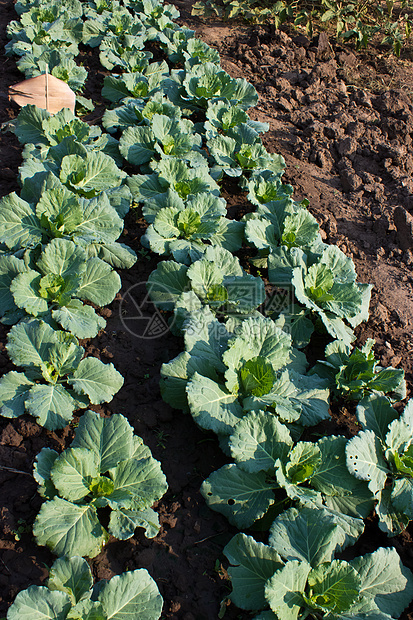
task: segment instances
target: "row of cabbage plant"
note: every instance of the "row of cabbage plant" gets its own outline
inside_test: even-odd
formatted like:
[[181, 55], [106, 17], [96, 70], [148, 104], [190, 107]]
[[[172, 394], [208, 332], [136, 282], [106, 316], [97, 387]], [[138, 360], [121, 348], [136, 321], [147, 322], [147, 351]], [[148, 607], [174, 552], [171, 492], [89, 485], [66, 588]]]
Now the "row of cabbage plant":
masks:
[[[26, 412], [34, 414], [40, 424], [53, 430], [66, 426], [75, 410], [110, 400], [123, 384], [123, 379], [111, 364], [105, 365], [95, 358], [86, 358], [77, 338], [93, 337], [106, 323], [84, 299], [100, 307], [110, 303], [120, 288], [120, 278], [113, 268], [129, 268], [136, 260], [135, 252], [116, 241], [124, 228], [122, 218], [130, 207], [130, 192], [123, 182], [126, 176], [118, 167], [122, 159], [115, 139], [75, 117], [66, 109], [54, 116], [33, 106], [26, 106], [19, 115], [13, 129], [24, 145], [24, 165], [20, 169], [21, 193], [5, 196], [0, 205], [2, 256], [2, 322], [14, 325], [9, 333], [7, 349], [12, 361], [25, 369], [24, 373], [10, 372], [2, 378], [0, 386], [3, 416], [16, 417]], [[52, 566], [47, 586], [33, 586], [20, 593], [8, 613], [8, 618], [29, 617], [81, 618], [122, 618], [125, 613], [148, 620], [155, 620], [161, 613], [163, 602], [156, 585], [145, 570], [137, 570], [94, 585], [88, 564], [81, 556], [95, 557], [111, 535], [123, 540], [130, 538], [137, 527], [144, 527], [147, 536], [154, 537], [159, 530], [158, 516], [150, 507], [168, 488], [160, 466], [123, 416], [114, 415], [106, 420], [87, 410], [81, 419], [72, 444], [60, 454], [45, 447], [38, 455], [33, 475], [45, 500], [32, 530], [39, 545], [48, 545], [59, 558]], [[57, 17], [52, 26], [76, 27], [74, 21], [65, 22], [69, 5], [56, 17], [52, 3], [31, 4], [21, 9], [25, 16], [19, 30], [14, 23], [9, 32], [19, 32], [19, 40], [24, 40], [28, 30], [26, 22], [39, 23]], [[100, 522], [98, 508], [111, 508], [111, 516], [107, 530]], [[42, 72], [50, 50], [34, 48], [43, 55], [37, 68]], [[55, 32], [42, 24], [40, 30]]]
[[[176, 260], [162, 263], [150, 279], [149, 287], [154, 300], [164, 309], [174, 309], [174, 328], [185, 333], [186, 352], [165, 372], [166, 396], [174, 406], [188, 406], [199, 425], [217, 431], [226, 452], [232, 440], [232, 427], [252, 414], [261, 415], [260, 425], [276, 421], [274, 414], [289, 425], [276, 443], [280, 450], [277, 459], [287, 450], [289, 462], [297, 465], [298, 477], [293, 475], [293, 485], [309, 480], [314, 469], [333, 452], [339, 460], [343, 442], [335, 442], [335, 447], [307, 446], [308, 442], [299, 442], [292, 448], [292, 438], [299, 439], [303, 426], [312, 425], [324, 417], [328, 411], [325, 379], [305, 377], [306, 365], [304, 356], [291, 346], [291, 338], [280, 328], [288, 325], [296, 337], [303, 325], [307, 330], [306, 336], [295, 338], [304, 347], [313, 323], [308, 320], [316, 310], [328, 331], [335, 337], [345, 333], [344, 347], [353, 339], [342, 320], [350, 315], [355, 325], [366, 317], [369, 288], [355, 283], [355, 273], [335, 248], [305, 247], [305, 253], [295, 241], [305, 229], [304, 216], [282, 228], [287, 215], [303, 214], [304, 204], [297, 205], [281, 214], [274, 202], [280, 203], [280, 178], [282, 158], [265, 154], [258, 135], [262, 127], [252, 128], [245, 111], [256, 99], [252, 87], [243, 80], [233, 80], [210, 60], [215, 54], [199, 43], [190, 47], [198, 50], [198, 62], [185, 58], [184, 42], [189, 50], [192, 36], [185, 32], [179, 41], [186, 68], [163, 75], [156, 94], [140, 75], [135, 82], [144, 96], [141, 101], [123, 99], [121, 108], [107, 112], [104, 122], [120, 120], [122, 124], [108, 126], [111, 131], [123, 128], [119, 150], [131, 163], [148, 167], [147, 174], [135, 175], [128, 183], [136, 199], [144, 203], [143, 212], [151, 224], [146, 235], [147, 244], [161, 254], [171, 254]], [[274, 223], [268, 215], [272, 208], [278, 218], [279, 248], [263, 248], [257, 260], [270, 262], [272, 253], [278, 256], [284, 276], [273, 278], [282, 289], [291, 285], [297, 267], [302, 268], [296, 254], [309, 269], [302, 287], [313, 304], [307, 304], [296, 294], [297, 300], [307, 306], [309, 310], [290, 313], [285, 307], [275, 322], [262, 318], [255, 310], [263, 301], [263, 282], [246, 273], [225, 247], [229, 236], [234, 247], [234, 233], [243, 229], [242, 224], [225, 220], [217, 184], [223, 173], [234, 175], [234, 171], [247, 184], [254, 183], [262, 200], [264, 215], [257, 210], [257, 221]], [[220, 123], [233, 124], [229, 132], [220, 127], [212, 138], [208, 126], [182, 121], [176, 109], [177, 104], [183, 116], [208, 109], [210, 121], [212, 106]], [[390, 383], [375, 384], [384, 392], [394, 392], [403, 382], [399, 372]], [[307, 477], [302, 478], [300, 454], [308, 449], [311, 462]], [[217, 143], [228, 147], [225, 162], [220, 161]], [[357, 506], [371, 502], [364, 489], [359, 495]], [[360, 525], [353, 523], [347, 544], [359, 533]], [[214, 318], [210, 310], [228, 319], [225, 326]], [[350, 313], [342, 308], [350, 296], [354, 297]], [[123, 89], [118, 80], [117, 87], [124, 96], [134, 92]], [[320, 509], [329, 494], [324, 491], [322, 501], [314, 505]], [[334, 267], [343, 273], [331, 282]], [[205, 191], [215, 190], [215, 196], [208, 201]], [[273, 503], [266, 487], [267, 505], [263, 512]], [[228, 506], [235, 506], [233, 496], [225, 499]], [[212, 159], [206, 160], [205, 139]], [[379, 373], [374, 364], [372, 382]], [[244, 501], [245, 506], [253, 503], [253, 496]], [[216, 81], [208, 92], [211, 75]], [[319, 486], [328, 486], [328, 481], [320, 479]], [[266, 478], [275, 466], [265, 468]], [[241, 136], [241, 145], [234, 145], [237, 136]], [[174, 103], [174, 113], [165, 95]], [[337, 290], [339, 284], [352, 284]], [[259, 584], [262, 591], [267, 577]], [[296, 262], [285, 255], [288, 250]], [[267, 230], [264, 237], [273, 240]], [[235, 489], [233, 479], [227, 484]], [[298, 492], [300, 505], [305, 504]], [[281, 486], [278, 481], [269, 488]], [[192, 312], [199, 309], [195, 320]], [[139, 126], [130, 131], [130, 124]], [[309, 255], [314, 261], [307, 265]]]

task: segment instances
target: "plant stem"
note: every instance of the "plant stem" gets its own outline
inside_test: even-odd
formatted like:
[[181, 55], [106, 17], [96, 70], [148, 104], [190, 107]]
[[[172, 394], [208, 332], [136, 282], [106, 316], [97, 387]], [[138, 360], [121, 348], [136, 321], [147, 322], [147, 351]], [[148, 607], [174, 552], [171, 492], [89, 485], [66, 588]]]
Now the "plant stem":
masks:
[[32, 477], [32, 475], [31, 473], [5, 466], [1, 465], [0, 464], [0, 469], [8, 471], [15, 473], [24, 474]]

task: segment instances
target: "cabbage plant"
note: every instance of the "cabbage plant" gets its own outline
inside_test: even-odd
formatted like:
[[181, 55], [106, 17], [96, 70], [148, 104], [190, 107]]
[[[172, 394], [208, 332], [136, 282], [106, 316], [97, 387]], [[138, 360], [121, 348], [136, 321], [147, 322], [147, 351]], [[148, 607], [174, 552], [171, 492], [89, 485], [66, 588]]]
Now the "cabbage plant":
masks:
[[258, 95], [254, 87], [243, 78], [233, 78], [219, 66], [211, 62], [205, 62], [183, 70], [171, 70], [171, 81], [168, 85], [168, 95], [172, 102], [184, 109], [195, 110], [206, 110], [209, 102], [225, 99], [234, 104], [241, 106], [245, 110], [257, 103]]
[[136, 49], [142, 48], [146, 40], [145, 29], [138, 15], [133, 15], [124, 7], [117, 2], [103, 4], [95, 3], [95, 7], [91, 2], [85, 8], [85, 19], [82, 32], [82, 42], [91, 47], [96, 47], [101, 45], [106, 37], [112, 34], [119, 40], [119, 43], [125, 43], [130, 39], [134, 39]]
[[[165, 28], [159, 37], [160, 45], [167, 55], [169, 60], [174, 64], [183, 63], [191, 58], [187, 58], [186, 51], [188, 44], [195, 41], [202, 42], [194, 37], [195, 33], [194, 31], [184, 27], [179, 28]], [[220, 60], [218, 56], [218, 62], [214, 54], [210, 55], [201, 50], [200, 52], [203, 57], [208, 57], [208, 61], [220, 65]], [[199, 63], [203, 61], [199, 55], [197, 57]]]
[[300, 247], [288, 247], [283, 245], [273, 250], [268, 258], [268, 273], [270, 282], [283, 288], [292, 288], [298, 302], [307, 308], [315, 319], [319, 319], [325, 330], [333, 337], [341, 340], [349, 346], [355, 337], [352, 329], [368, 318], [368, 311], [372, 285], [355, 283], [357, 276], [353, 261], [349, 258], [336, 246], [323, 245], [320, 250], [304, 252]]
[[148, 102], [143, 99], [135, 99], [131, 100], [126, 104], [110, 110], [106, 110], [103, 116], [102, 123], [105, 129], [110, 133], [114, 133], [118, 130], [122, 131], [134, 125], [147, 125], [152, 119], [154, 114], [158, 114], [165, 115], [174, 120], [179, 120], [182, 115], [180, 108], [171, 103], [161, 92], [157, 92]]
[[174, 158], [170, 159], [162, 159], [158, 162], [151, 162], [149, 166], [155, 172], [147, 174], [142, 174], [133, 175], [127, 179], [127, 183], [136, 202], [146, 202], [156, 203], [162, 206], [167, 206], [167, 202], [165, 194], [169, 191], [183, 200], [186, 200], [189, 196], [207, 193], [219, 196], [220, 190], [216, 180], [211, 175], [208, 166], [199, 166], [192, 168], [177, 159]]
[[[219, 66], [220, 64], [220, 57], [219, 52], [200, 39], [193, 36], [190, 38], [185, 40], [185, 44], [181, 45], [182, 60], [186, 62], [185, 67], [189, 68], [195, 65], [203, 64], [209, 62]], [[177, 64], [175, 60], [173, 64]]]
[[144, 218], [152, 222], [141, 239], [141, 243], [155, 252], [162, 255], [171, 255], [178, 262], [189, 264], [204, 253], [209, 245], [222, 247], [231, 252], [239, 250], [242, 244], [244, 227], [243, 223], [226, 218], [226, 204], [224, 199], [205, 193], [190, 197], [185, 201], [175, 194], [169, 193], [166, 202], [170, 205], [157, 208], [159, 203], [147, 203], [143, 209]]
[[325, 360], [320, 360], [312, 370], [319, 375], [327, 379], [330, 387], [338, 394], [350, 400], [360, 400], [369, 394], [374, 393], [387, 394], [391, 400], [402, 400], [406, 395], [406, 384], [404, 378], [404, 370], [390, 367], [384, 368], [380, 367], [374, 355], [373, 347], [376, 342], [369, 338], [362, 347], [353, 349], [338, 339], [327, 345], [325, 351]]
[[261, 259], [252, 261], [255, 265], [265, 266], [267, 262], [264, 257], [282, 246], [287, 248], [300, 247], [306, 252], [317, 252], [324, 247], [319, 232], [319, 224], [304, 205], [293, 200], [288, 196], [284, 196], [277, 200], [272, 200], [259, 206], [255, 212], [244, 216], [245, 226], [245, 236], [248, 242], [259, 250]]
[[[274, 201], [284, 200], [292, 197], [294, 190], [291, 185], [282, 183], [282, 173], [276, 174], [269, 170], [264, 170], [257, 173], [253, 172], [249, 179], [242, 179], [242, 186], [244, 190], [248, 192], [247, 197], [250, 202], [258, 207], [267, 203]], [[303, 200], [300, 204], [308, 205], [308, 201]]]
[[235, 425], [227, 444], [236, 463], [225, 465], [211, 474], [202, 485], [202, 493], [211, 508], [225, 515], [231, 523], [240, 529], [251, 526], [256, 520], [264, 516], [272, 504], [276, 508], [293, 501], [299, 504], [321, 509], [326, 507], [338, 515], [337, 522], [348, 517], [360, 519], [368, 516], [373, 507], [373, 497], [366, 484], [355, 479], [347, 470], [345, 453], [346, 439], [340, 436], [325, 437], [314, 443], [301, 441], [294, 445], [287, 427], [269, 412], [257, 411], [247, 415]]
[[297, 620], [301, 618], [324, 618], [330, 620], [390, 620], [398, 618], [413, 598], [413, 574], [402, 564], [395, 548], [379, 548], [375, 552], [356, 557], [349, 561], [333, 558], [336, 554], [356, 540], [361, 533], [360, 526], [353, 520], [338, 522], [334, 514], [322, 507], [315, 510], [305, 508], [299, 511], [291, 509], [279, 516], [272, 525], [268, 545], [254, 541], [253, 537], [238, 533], [223, 550], [231, 564], [228, 570], [233, 586], [231, 598], [236, 605], [242, 609], [260, 612], [254, 620]]
[[247, 199], [257, 207], [256, 211], [245, 216], [246, 228], [245, 234], [248, 241], [259, 250], [259, 257], [252, 259], [253, 264], [260, 267], [267, 267], [267, 256], [272, 252], [277, 251], [282, 245], [287, 248], [300, 247], [307, 252], [320, 252], [326, 246], [322, 242], [319, 232], [319, 226], [316, 220], [307, 209], [308, 200], [303, 200], [299, 202], [293, 200], [293, 187], [287, 184], [283, 184], [281, 180], [282, 173], [277, 174], [269, 170], [254, 172], [248, 180], [244, 179], [242, 184], [244, 190], [248, 191]]
[[[205, 114], [208, 120], [204, 123], [205, 132], [208, 139], [221, 133], [225, 135], [231, 130], [242, 124], [245, 124], [256, 132], [256, 134], [268, 131], [270, 125], [258, 121], [254, 121], [250, 119], [246, 111], [240, 105], [231, 105], [228, 100], [221, 100], [217, 101], [210, 101]], [[197, 38], [192, 40], [201, 43]]]
[[173, 310], [175, 314], [173, 325], [174, 331], [178, 331], [182, 326], [185, 319], [192, 313], [205, 306], [218, 315], [231, 318], [235, 320], [256, 314], [256, 309], [265, 301], [265, 291], [262, 279], [246, 273], [242, 268], [238, 259], [225, 249], [214, 246], [207, 246], [203, 254], [188, 267], [173, 261], [162, 261], [150, 275], [148, 279], [147, 287], [152, 300], [156, 306], [163, 310]]
[[47, 244], [52, 239], [57, 238], [69, 240], [85, 249], [88, 258], [96, 256], [116, 268], [130, 268], [137, 260], [135, 252], [124, 244], [117, 242], [118, 237], [122, 234], [124, 223], [104, 192], [95, 198], [85, 199], [68, 190], [65, 186], [55, 179], [52, 187], [43, 191], [37, 203], [27, 202], [13, 192], [0, 200], [0, 242], [4, 243], [12, 252]]
[[8, 335], [7, 349], [10, 359], [15, 365], [23, 368], [24, 372], [11, 371], [0, 378], [0, 395], [1, 415], [10, 418], [18, 417], [26, 412], [34, 416], [39, 424], [50, 430], [63, 428], [71, 421], [74, 410], [94, 404], [110, 401], [123, 385], [123, 377], [117, 372], [112, 364], [105, 364], [93, 357], [84, 358], [85, 349], [78, 344], [77, 339], [66, 332], [55, 330], [44, 322], [35, 320], [13, 326]]
[[400, 533], [413, 518], [413, 400], [409, 401], [400, 417], [384, 396], [372, 395], [360, 402], [357, 408], [357, 416], [363, 430], [349, 441], [346, 449], [348, 470], [357, 478], [366, 481], [377, 502], [375, 509], [379, 519], [379, 527], [389, 535], [394, 536]]
[[111, 75], [104, 78], [104, 85], [102, 91], [102, 96], [114, 103], [129, 98], [140, 98], [148, 100], [157, 92], [164, 90], [167, 95], [169, 80], [169, 67], [165, 61], [151, 63], [141, 72], [130, 72], [119, 75]]
[[285, 160], [281, 155], [268, 153], [261, 141], [257, 132], [248, 124], [242, 123], [227, 130], [225, 135], [213, 135], [207, 140], [207, 144], [212, 160], [220, 170], [229, 176], [233, 176], [238, 177], [253, 170], [256, 172], [263, 170], [269, 170], [276, 174], [282, 173], [285, 167]]
[[90, 125], [76, 117], [67, 107], [53, 115], [45, 110], [33, 105], [27, 105], [22, 108], [16, 119], [6, 126], [15, 133], [21, 143], [26, 145], [23, 155], [24, 158], [35, 158], [41, 161], [51, 160], [61, 165], [64, 155], [77, 154], [81, 155], [90, 152], [103, 152], [115, 159], [119, 165], [123, 162], [120, 156], [117, 140], [105, 133], [97, 125]]
[[125, 130], [121, 136], [119, 145], [121, 154], [132, 164], [139, 166], [161, 158], [176, 158], [189, 164], [193, 167], [206, 165], [206, 154], [202, 149], [202, 137], [194, 131], [194, 125], [189, 119], [175, 119], [168, 116], [156, 113], [148, 121], [146, 126], [138, 127], [131, 127]]
[[100, 52], [99, 57], [101, 64], [107, 69], [111, 70], [118, 67], [126, 73], [141, 73], [149, 66], [149, 62], [153, 56], [152, 52], [142, 51], [142, 37], [127, 35], [123, 42], [116, 34], [110, 33], [105, 36], [99, 47]]
[[93, 585], [93, 576], [87, 561], [77, 555], [70, 557], [62, 557], [56, 560], [51, 567], [46, 586], [31, 586], [27, 589], [19, 592], [7, 613], [7, 620], [20, 620], [25, 617], [34, 620], [49, 618], [56, 620], [124, 620], [126, 614], [141, 620], [157, 620], [162, 612], [163, 601], [156, 584], [145, 569], [139, 569], [123, 573], [108, 580], [102, 580]]
[[195, 421], [204, 429], [212, 430], [220, 436], [231, 435], [236, 424], [250, 411], [269, 410], [284, 423], [292, 423], [298, 433], [303, 426], [312, 426], [329, 417], [328, 408], [329, 392], [321, 379], [305, 375], [307, 363], [303, 354], [292, 348], [290, 336], [275, 325], [273, 321], [260, 315], [248, 318], [234, 325], [234, 334], [215, 318], [207, 306], [192, 313], [186, 320], [184, 328], [185, 351], [167, 364], [163, 364], [161, 371], [161, 389], [164, 400], [176, 408], [189, 409]]
[[[19, 171], [20, 182], [24, 186], [22, 190], [22, 196], [25, 200], [27, 195], [31, 196], [35, 195], [40, 198], [41, 194], [47, 183], [51, 173], [55, 176], [71, 191], [84, 198], [93, 198], [105, 191], [109, 197], [112, 205], [116, 207], [116, 194], [125, 194], [125, 188], [120, 187], [127, 176], [125, 172], [119, 169], [112, 157], [101, 151], [90, 152], [81, 144], [71, 137], [67, 137], [62, 143], [48, 150], [46, 159], [38, 158], [36, 153], [34, 158], [30, 157], [25, 160]], [[122, 206], [122, 213], [117, 212], [122, 216], [127, 211]], [[67, 154], [72, 148], [76, 150], [74, 154]], [[115, 193], [115, 204], [113, 204], [111, 197]]]
[[39, 56], [33, 53], [27, 53], [21, 57], [17, 64], [19, 70], [25, 74], [26, 79], [43, 74], [47, 71], [55, 77], [67, 83], [70, 88], [75, 92], [81, 91], [87, 78], [87, 70], [82, 66], [77, 65], [73, 58], [60, 49], [51, 50], [46, 48]]
[[[5, 47], [7, 56], [15, 55], [22, 56], [29, 53], [35, 58], [39, 58], [44, 51], [57, 49], [64, 50], [67, 55], [71, 57], [78, 55], [79, 51], [78, 43], [81, 41], [83, 23], [81, 19], [77, 17], [71, 17], [67, 14], [63, 12], [55, 20], [53, 14], [45, 17], [53, 21], [30, 21], [31, 11], [23, 15], [22, 19], [25, 23], [14, 21], [10, 22], [7, 28], [7, 33], [10, 40]], [[34, 10], [41, 10], [34, 6]]]
[[49, 321], [54, 321], [79, 338], [93, 337], [107, 324], [90, 305], [84, 305], [83, 300], [89, 301], [99, 306], [110, 304], [121, 287], [120, 277], [107, 263], [96, 257], [88, 258], [85, 249], [66, 239], [57, 238], [51, 240], [37, 258], [36, 250], [26, 253], [23, 259], [6, 255], [0, 256], [0, 313], [5, 324], [13, 324], [27, 315]]
[[[51, 10], [55, 16], [54, 11], [63, 12], [69, 11], [72, 16], [81, 17], [83, 13], [82, 3], [78, 0], [69, 0], [63, 5], [56, 5], [54, 0], [42, 0], [41, 5], [43, 10], [47, 12]], [[14, 8], [18, 15], [21, 15], [32, 10], [39, 5], [39, 0], [17, 0], [14, 6]]]
[[[144, 445], [141, 438], [133, 434], [133, 429], [123, 415], [115, 414], [108, 418], [103, 418], [91, 411], [86, 411], [81, 418], [72, 444], [60, 454], [48, 448], [43, 448], [38, 455], [33, 474], [39, 485], [39, 493], [46, 498], [34, 523], [33, 532], [38, 544], [47, 546], [57, 555], [75, 555], [95, 557], [111, 535], [123, 541], [132, 537], [137, 527], [143, 527], [147, 537], [155, 537], [160, 527], [157, 513], [150, 507], [167, 491], [167, 483], [159, 462], [153, 458], [148, 447]], [[102, 522], [99, 508], [110, 508], [108, 531]]]
[[141, 15], [141, 18], [146, 27], [149, 31], [153, 30], [157, 33], [167, 28], [177, 29], [176, 24], [172, 21], [179, 18], [180, 14], [177, 8], [173, 5], [164, 3], [160, 0], [124, 0], [124, 5]]

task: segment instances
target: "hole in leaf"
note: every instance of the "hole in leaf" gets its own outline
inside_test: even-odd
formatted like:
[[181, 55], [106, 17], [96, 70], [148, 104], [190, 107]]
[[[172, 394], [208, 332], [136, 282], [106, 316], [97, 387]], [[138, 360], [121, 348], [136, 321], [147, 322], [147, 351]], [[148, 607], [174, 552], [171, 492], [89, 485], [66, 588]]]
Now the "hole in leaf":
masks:
[[233, 505], [235, 504], [235, 500], [233, 499], [229, 499], [227, 503], [229, 504], [227, 505]]

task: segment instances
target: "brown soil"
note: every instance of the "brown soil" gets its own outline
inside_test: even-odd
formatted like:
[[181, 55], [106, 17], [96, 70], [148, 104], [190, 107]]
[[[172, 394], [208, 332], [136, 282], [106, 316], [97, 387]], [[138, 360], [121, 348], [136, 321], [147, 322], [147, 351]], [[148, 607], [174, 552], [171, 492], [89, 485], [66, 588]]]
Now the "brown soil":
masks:
[[[250, 115], [271, 125], [263, 140], [268, 150], [281, 153], [288, 164], [284, 179], [295, 187], [297, 200], [306, 196], [328, 242], [336, 244], [354, 259], [360, 281], [374, 284], [370, 321], [358, 329], [360, 343], [370, 336], [376, 339], [375, 351], [382, 364], [405, 368], [409, 391], [412, 387], [413, 335], [412, 276], [413, 254], [413, 196], [411, 143], [413, 137], [412, 62], [385, 56], [380, 48], [359, 55], [333, 44], [322, 45], [301, 35], [259, 27], [230, 26], [213, 22], [204, 24], [189, 17], [190, 2], [176, 0], [182, 20], [220, 52], [223, 66], [233, 77], [246, 77], [260, 92], [260, 102]], [[236, 532], [223, 517], [207, 508], [198, 490], [204, 478], [226, 461], [213, 436], [198, 429], [189, 416], [171, 409], [162, 401], [158, 385], [160, 365], [181, 351], [181, 340], [168, 334], [156, 339], [144, 339], [136, 322], [124, 320], [134, 316], [133, 298], [141, 305], [145, 295], [144, 285], [135, 287], [130, 295], [126, 293], [134, 285], [145, 282], [158, 260], [144, 254], [134, 268], [122, 274], [123, 289], [111, 306], [101, 311], [107, 320], [107, 327], [94, 339], [83, 342], [88, 354], [112, 362], [125, 378], [125, 385], [109, 405], [93, 408], [106, 416], [113, 412], [124, 414], [161, 462], [170, 488], [158, 505], [162, 527], [157, 537], [148, 541], [139, 531], [128, 541], [111, 540], [102, 553], [90, 562], [96, 579], [108, 578], [127, 569], [146, 567], [157, 582], [165, 601], [164, 620], [217, 620], [221, 602], [231, 591], [224, 569], [223, 547]], [[0, 617], [4, 614], [19, 590], [44, 582], [54, 556], [32, 540], [31, 527], [41, 504], [31, 472], [35, 456], [44, 445], [60, 450], [68, 445], [73, 434], [70, 427], [54, 434], [41, 428], [27, 416], [16, 420], [0, 419]], [[395, 545], [405, 565], [413, 569], [412, 525], [396, 539], [386, 539], [372, 518], [354, 553], [367, 553], [382, 545]], [[0, 196], [17, 189], [17, 168], [21, 160], [21, 147], [11, 133], [1, 133], [0, 138]], [[18, 109], [7, 102], [7, 87], [23, 79], [13, 60], [0, 56], [0, 123], [15, 117]], [[354, 434], [354, 409], [336, 406], [327, 432]], [[128, 214], [123, 241], [139, 252], [143, 224]], [[223, 192], [232, 214], [248, 209], [244, 195], [229, 184]], [[0, 0], [0, 48], [6, 43], [5, 26], [16, 17], [10, 1]], [[82, 56], [87, 66], [94, 69], [85, 94], [97, 98], [98, 67], [89, 51]], [[7, 330], [0, 326], [0, 372], [8, 372], [12, 367], [4, 347]], [[252, 615], [229, 604], [224, 618], [248, 619]], [[400, 618], [413, 620], [413, 607]], [[144, 314], [149, 320], [153, 309], [147, 304]]]

